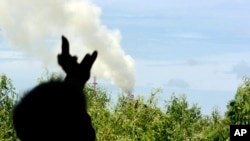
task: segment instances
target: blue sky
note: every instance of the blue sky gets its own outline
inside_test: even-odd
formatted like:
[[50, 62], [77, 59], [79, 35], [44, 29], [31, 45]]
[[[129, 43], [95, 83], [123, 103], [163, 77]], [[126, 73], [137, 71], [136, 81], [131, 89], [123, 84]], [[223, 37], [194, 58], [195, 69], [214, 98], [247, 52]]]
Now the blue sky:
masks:
[[[240, 0], [236, 1], [230, 0], [213, 0], [207, 1], [189, 0], [191, 1], [179, 0], [174, 1], [166, 0], [157, 0], [153, 1], [139, 0], [135, 1], [131, 0], [111, 0], [107, 1], [99, 0], [93, 0], [92, 2], [102, 9], [101, 22], [110, 29], [119, 29], [122, 36], [121, 45], [124, 51], [128, 54], [135, 60], [136, 72], [136, 78], [134, 90], [135, 96], [140, 95], [148, 96], [150, 92], [153, 88], [162, 88], [163, 92], [159, 95], [161, 104], [164, 99], [169, 99], [172, 93], [180, 94], [185, 93], [190, 104], [195, 103], [202, 107], [203, 113], [209, 114], [214, 106], [218, 105], [220, 112], [225, 112], [227, 102], [233, 98], [243, 76], [250, 76], [250, 8], [249, 10], [250, 2], [246, 0]], [[36, 84], [37, 79], [44, 71], [44, 66], [39, 59], [28, 57], [20, 50], [10, 47], [7, 41], [0, 32], [0, 73], [4, 73], [11, 77], [18, 91], [22, 92]], [[106, 81], [99, 80], [99, 85], [107, 88], [114, 93], [119, 91], [118, 87], [113, 85]], [[53, 71], [54, 67], [48, 68]]]

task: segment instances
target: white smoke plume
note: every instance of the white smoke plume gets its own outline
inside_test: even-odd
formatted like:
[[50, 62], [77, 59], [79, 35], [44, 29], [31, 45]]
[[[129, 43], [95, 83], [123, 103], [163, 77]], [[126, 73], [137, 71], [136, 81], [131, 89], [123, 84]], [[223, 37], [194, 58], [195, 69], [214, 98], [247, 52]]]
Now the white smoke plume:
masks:
[[30, 55], [38, 57], [47, 65], [51, 62], [56, 62], [56, 55], [60, 52], [61, 38], [62, 34], [66, 36], [69, 40], [71, 48], [71, 54], [79, 56], [78, 62], [86, 52], [92, 53], [93, 50], [98, 50], [98, 57], [92, 69], [92, 74], [98, 77], [102, 77], [109, 80], [114, 84], [120, 87], [124, 92], [132, 92], [135, 79], [135, 68], [133, 59], [123, 51], [120, 45], [121, 37], [119, 30], [110, 30], [100, 22], [101, 9], [95, 5], [89, 0], [0, 0], [0, 27], [5, 38], [11, 46], [21, 48]]

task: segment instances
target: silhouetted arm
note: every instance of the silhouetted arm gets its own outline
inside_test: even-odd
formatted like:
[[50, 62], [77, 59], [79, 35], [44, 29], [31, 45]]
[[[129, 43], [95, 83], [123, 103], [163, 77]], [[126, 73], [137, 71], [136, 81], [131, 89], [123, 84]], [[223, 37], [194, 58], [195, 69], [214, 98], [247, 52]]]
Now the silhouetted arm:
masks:
[[85, 84], [88, 80], [90, 76], [90, 71], [93, 64], [97, 57], [97, 51], [94, 51], [91, 55], [87, 53], [80, 63], [77, 63], [77, 57], [75, 56], [71, 56], [69, 52], [69, 43], [67, 39], [63, 36], [62, 37], [62, 53], [60, 54], [58, 54], [58, 62], [59, 64], [65, 72], [66, 73], [66, 77], [64, 81], [67, 82], [72, 83], [78, 87], [82, 90]]

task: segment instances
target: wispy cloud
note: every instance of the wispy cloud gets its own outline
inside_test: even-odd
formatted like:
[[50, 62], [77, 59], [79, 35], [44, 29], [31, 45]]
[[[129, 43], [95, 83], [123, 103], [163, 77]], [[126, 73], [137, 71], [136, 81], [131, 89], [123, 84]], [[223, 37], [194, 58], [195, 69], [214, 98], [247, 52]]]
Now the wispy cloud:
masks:
[[232, 71], [231, 72], [237, 75], [238, 78], [241, 78], [245, 76], [245, 77], [249, 77], [250, 75], [250, 62], [242, 61], [240, 63], [236, 64], [232, 67]]
[[165, 84], [170, 87], [184, 88], [188, 88], [189, 87], [189, 83], [184, 80], [180, 79], [171, 79]]
[[[209, 56], [198, 57], [190, 59], [184, 58], [177, 60], [155, 61], [137, 61], [137, 66], [138, 70], [137, 77], [137, 83], [141, 85], [150, 82], [155, 84], [156, 82], [159, 86], [166, 84], [170, 86], [174, 86], [175, 85], [181, 87], [185, 87], [188, 89], [213, 90], [221, 90], [232, 91], [236, 90], [241, 80], [238, 78], [244, 74], [249, 74], [248, 69], [250, 73], [250, 67], [249, 56], [250, 52], [241, 52], [239, 53], [230, 53], [220, 54]], [[238, 65], [234, 65], [243, 60], [246, 62]], [[232, 71], [232, 65], [234, 69], [234, 74]], [[230, 71], [231, 73], [225, 73]]]
[[182, 66], [191, 67], [196, 66], [200, 65], [199, 66], [211, 64], [214, 64], [214, 62], [207, 60], [200, 60], [196, 58], [197, 59], [191, 58], [193, 59], [175, 60], [168, 60], [162, 61], [164, 60], [158, 61], [149, 61], [149, 59], [145, 65], [151, 67], [165, 67], [178, 66]]
[[187, 59], [187, 63], [186, 61], [187, 65], [192, 66], [194, 66], [203, 64], [205, 64], [199, 61], [194, 59], [189, 59], [188, 61]]
[[189, 32], [184, 32], [186, 33], [182, 33], [174, 34], [173, 37], [181, 38], [186, 39], [202, 39], [207, 38], [205, 36], [200, 34], [201, 33]]

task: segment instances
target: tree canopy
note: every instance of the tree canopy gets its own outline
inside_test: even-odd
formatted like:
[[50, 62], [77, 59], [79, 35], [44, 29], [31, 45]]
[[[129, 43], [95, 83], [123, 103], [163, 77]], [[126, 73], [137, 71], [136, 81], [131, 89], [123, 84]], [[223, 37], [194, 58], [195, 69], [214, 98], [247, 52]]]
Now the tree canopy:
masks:
[[[112, 101], [107, 90], [99, 87], [95, 88], [87, 85], [84, 90], [87, 97], [88, 105], [88, 111], [91, 115], [92, 121], [96, 131], [98, 140], [116, 140], [123, 141], [127, 140], [170, 141], [180, 140], [187, 141], [191, 140], [198, 141], [206, 140], [221, 141], [229, 140], [229, 125], [236, 124], [249, 124], [250, 120], [250, 78], [244, 78], [237, 90], [234, 98], [228, 103], [226, 112], [223, 116], [216, 107], [212, 112], [210, 116], [202, 115], [201, 108], [196, 104], [191, 105], [187, 100], [185, 95], [178, 95], [172, 94], [169, 99], [166, 99], [164, 108], [157, 107], [157, 95], [161, 92], [159, 88], [155, 91], [152, 91], [150, 97], [147, 99], [142, 96], [138, 96], [133, 101], [129, 100], [125, 94], [120, 94], [118, 101], [114, 103]], [[0, 141], [12, 141], [17, 139], [12, 123], [11, 115], [12, 109], [18, 96], [10, 78], [5, 75], [0, 75]], [[39, 82], [46, 81], [44, 78], [39, 78]], [[54, 74], [47, 78], [55, 77]]]

